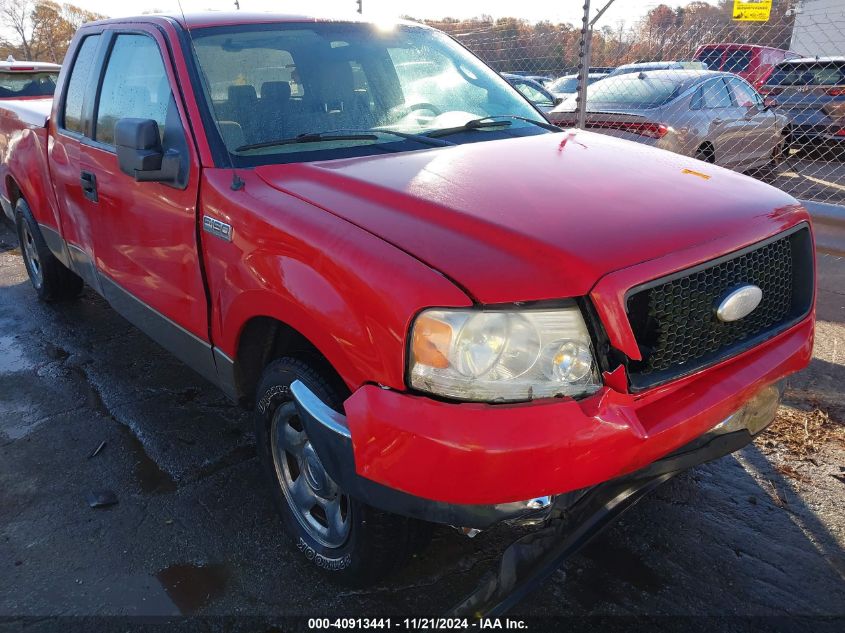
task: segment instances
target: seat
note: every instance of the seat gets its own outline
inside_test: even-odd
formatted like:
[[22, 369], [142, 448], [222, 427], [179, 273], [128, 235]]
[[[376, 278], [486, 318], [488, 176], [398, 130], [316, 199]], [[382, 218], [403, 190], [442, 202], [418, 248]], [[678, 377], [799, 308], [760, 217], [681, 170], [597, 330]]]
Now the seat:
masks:
[[354, 128], [365, 129], [372, 127], [372, 116], [360, 94], [355, 91], [352, 67], [348, 61], [330, 61], [316, 67], [312, 82], [312, 94], [307, 96], [313, 110], [318, 118], [323, 121], [322, 129]]
[[266, 140], [283, 138], [291, 134], [291, 123], [289, 119], [291, 90], [289, 83], [285, 81], [268, 81], [261, 84], [261, 96], [259, 102], [259, 117], [262, 128], [262, 138]]
[[228, 90], [227, 119], [239, 123], [248, 142], [254, 142], [260, 126], [260, 119], [258, 113], [258, 100], [255, 87], [251, 85], [229, 85]]

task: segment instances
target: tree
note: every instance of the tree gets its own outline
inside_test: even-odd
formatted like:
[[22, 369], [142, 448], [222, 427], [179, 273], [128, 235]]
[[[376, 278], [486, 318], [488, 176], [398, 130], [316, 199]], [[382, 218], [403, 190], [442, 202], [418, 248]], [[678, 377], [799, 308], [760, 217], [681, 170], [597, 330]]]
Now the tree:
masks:
[[9, 53], [20, 59], [61, 63], [73, 36], [81, 24], [106, 17], [68, 3], [59, 4], [50, 0], [0, 0], [0, 25], [15, 36], [12, 40], [0, 39], [0, 54], [4, 59]]

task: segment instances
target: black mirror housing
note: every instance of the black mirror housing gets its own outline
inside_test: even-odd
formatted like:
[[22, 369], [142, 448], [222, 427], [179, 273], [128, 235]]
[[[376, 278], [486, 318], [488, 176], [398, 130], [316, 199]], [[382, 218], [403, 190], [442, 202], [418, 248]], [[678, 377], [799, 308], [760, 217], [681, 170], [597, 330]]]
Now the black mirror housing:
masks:
[[174, 183], [178, 177], [180, 158], [178, 152], [165, 152], [162, 148], [161, 138], [157, 122], [151, 119], [129, 118], [122, 118], [115, 124], [115, 141], [119, 167], [121, 171], [140, 182], [153, 182]]

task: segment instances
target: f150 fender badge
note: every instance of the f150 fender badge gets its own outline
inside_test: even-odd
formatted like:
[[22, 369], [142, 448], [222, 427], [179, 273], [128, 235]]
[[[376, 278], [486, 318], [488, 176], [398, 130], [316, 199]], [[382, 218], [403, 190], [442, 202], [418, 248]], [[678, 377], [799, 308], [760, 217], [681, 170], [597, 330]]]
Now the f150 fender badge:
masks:
[[232, 241], [232, 227], [228, 224], [208, 216], [203, 216], [203, 230], [226, 241]]
[[757, 308], [761, 302], [763, 297], [763, 292], [757, 285], [749, 284], [737, 288], [728, 293], [720, 302], [716, 310], [716, 315], [719, 320], [723, 322], [732, 322], [737, 321], [747, 316]]

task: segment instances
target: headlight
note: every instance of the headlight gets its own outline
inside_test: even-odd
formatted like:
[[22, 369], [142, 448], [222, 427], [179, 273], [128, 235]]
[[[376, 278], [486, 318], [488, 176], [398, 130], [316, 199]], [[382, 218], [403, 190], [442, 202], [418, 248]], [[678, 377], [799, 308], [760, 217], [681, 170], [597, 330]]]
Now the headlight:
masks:
[[412, 326], [409, 365], [410, 385], [416, 389], [451, 398], [468, 401], [501, 402], [525, 401], [553, 396], [577, 396], [595, 392], [600, 385], [589, 336], [580, 310], [576, 306], [552, 310], [496, 311], [431, 309], [421, 313]]

